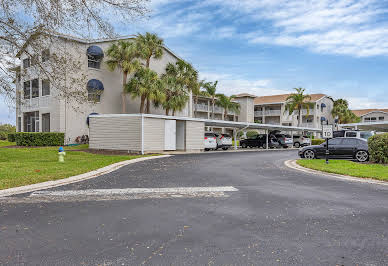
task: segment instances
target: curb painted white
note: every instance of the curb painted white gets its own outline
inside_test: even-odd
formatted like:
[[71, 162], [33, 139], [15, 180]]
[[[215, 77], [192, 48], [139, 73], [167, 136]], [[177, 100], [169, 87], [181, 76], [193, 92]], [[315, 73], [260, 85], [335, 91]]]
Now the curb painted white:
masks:
[[294, 150], [298, 150], [298, 148], [291, 148], [283, 149], [285, 148], [277, 149], [252, 149], [250, 148], [244, 149], [239, 148], [241, 149], [234, 150], [233, 148], [225, 151], [224, 150], [214, 151], [188, 151], [190, 152], [184, 151], [176, 151], [166, 152], [162, 152], [160, 153], [167, 154], [177, 155], [184, 154], [210, 154], [225, 153], [229, 153], [248, 152], [264, 152], [277, 151], [277, 152]]
[[364, 178], [351, 176], [332, 173], [325, 172], [308, 168], [301, 166], [296, 163], [297, 160], [288, 160], [284, 162], [285, 166], [286, 166], [295, 170], [317, 175], [323, 175], [340, 179], [348, 181], [359, 182], [363, 183], [376, 184], [381, 185], [388, 186], [388, 182], [384, 181], [376, 180], [368, 178]]
[[39, 183], [23, 186], [0, 190], [0, 197], [12, 196], [13, 195], [26, 193], [41, 190], [52, 188], [82, 181], [94, 178], [104, 174], [106, 174], [118, 169], [124, 166], [143, 161], [162, 158], [170, 157], [172, 155], [161, 155], [159, 156], [154, 156], [139, 158], [123, 161], [109, 165], [99, 169], [79, 175], [61, 179], [60, 180], [50, 181]]

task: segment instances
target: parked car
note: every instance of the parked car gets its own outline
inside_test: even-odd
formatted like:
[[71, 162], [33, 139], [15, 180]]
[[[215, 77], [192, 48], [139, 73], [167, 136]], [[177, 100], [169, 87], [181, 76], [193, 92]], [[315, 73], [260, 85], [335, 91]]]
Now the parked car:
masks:
[[293, 146], [297, 148], [311, 145], [311, 140], [308, 136], [294, 135], [293, 136]]
[[333, 136], [334, 138], [339, 137], [353, 137], [367, 139], [375, 134], [373, 131], [366, 131], [348, 130], [336, 130], [338, 131], [333, 131]]
[[217, 141], [216, 134], [215, 133], [207, 132], [206, 132], [204, 136], [204, 147], [205, 151], [208, 151], [212, 149], [216, 149], [217, 147]]
[[[259, 147], [266, 148], [266, 134], [260, 134], [243, 140], [240, 140], [240, 146], [243, 148], [251, 147], [250, 148], [256, 147], [261, 148]], [[270, 135], [268, 141], [268, 147], [271, 148], [279, 148], [282, 146], [281, 145], [277, 139], [272, 135]]]
[[274, 135], [283, 148], [288, 148], [293, 146], [293, 140], [291, 136], [287, 134], [276, 134]]
[[215, 134], [217, 139], [216, 140], [217, 145], [216, 149], [221, 148], [224, 150], [228, 150], [232, 145], [232, 137], [228, 134], [219, 134], [217, 133]]
[[[339, 138], [328, 139], [329, 147], [329, 158], [348, 159], [355, 159], [360, 162], [364, 162], [369, 160], [368, 144], [366, 140], [361, 138], [353, 138], [337, 137]], [[299, 157], [309, 159], [320, 158], [324, 158], [326, 151], [326, 142], [318, 145], [307, 146], [299, 149]]]

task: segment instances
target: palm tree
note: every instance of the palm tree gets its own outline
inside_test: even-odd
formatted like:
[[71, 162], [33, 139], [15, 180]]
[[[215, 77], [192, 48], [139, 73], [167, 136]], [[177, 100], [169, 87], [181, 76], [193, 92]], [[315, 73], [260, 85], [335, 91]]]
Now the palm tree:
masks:
[[230, 111], [237, 113], [235, 114], [239, 113], [240, 109], [240, 104], [236, 102], [235, 102], [232, 100], [236, 98], [235, 97], [234, 95], [230, 96], [227, 96], [223, 94], [217, 94], [217, 100], [216, 104], [224, 109], [223, 118], [223, 120], [226, 120], [226, 118], [229, 110]]
[[207, 92], [201, 89], [204, 88], [205, 81], [203, 80], [198, 82], [192, 87], [191, 91], [194, 99], [194, 117], [196, 116], [197, 110], [198, 100], [200, 96], [207, 96]]
[[[152, 34], [148, 32], [143, 35], [144, 34], [138, 34], [136, 37], [136, 44], [137, 50], [141, 59], [145, 60], [145, 66], [148, 70], [150, 66], [150, 64], [151, 58], [160, 59], [163, 55], [163, 43], [164, 45], [163, 39], [159, 38], [156, 34]], [[146, 110], [147, 113], [150, 113], [150, 99], [147, 99], [147, 103]]]
[[172, 76], [165, 74], [167, 75], [163, 75], [162, 80], [164, 91], [166, 98], [163, 104], [163, 107], [166, 111], [166, 115], [170, 115], [169, 114], [170, 109], [172, 111], [172, 115], [174, 116], [176, 111], [181, 111], [185, 106], [189, 98], [189, 96], [186, 89], [177, 80], [174, 76]]
[[211, 97], [212, 109], [212, 119], [214, 119], [215, 113], [215, 109], [216, 95], [216, 88], [218, 81], [214, 81], [216, 82], [207, 82], [203, 85], [209, 97]]
[[156, 72], [148, 68], [140, 68], [135, 74], [133, 78], [127, 83], [126, 88], [126, 92], [130, 93], [133, 98], [140, 97], [141, 101], [140, 108], [140, 113], [145, 113], [145, 102], [153, 102], [157, 106], [163, 103], [165, 100], [166, 95], [162, 89], [161, 82]]
[[348, 111], [348, 104], [347, 100], [343, 99], [338, 99], [334, 101], [333, 108], [331, 113], [333, 117], [337, 117], [338, 119], [338, 123], [344, 123], [344, 121], [347, 115]]
[[110, 71], [114, 71], [117, 67], [121, 71], [123, 75], [122, 82], [123, 89], [122, 98], [122, 113], [126, 113], [125, 106], [125, 89], [127, 81], [127, 78], [129, 74], [136, 71], [140, 67], [140, 63], [136, 59], [138, 55], [134, 43], [129, 41], [124, 40], [120, 40], [116, 43], [114, 43], [107, 49], [106, 53], [108, 57], [106, 63]]
[[304, 88], [294, 88], [296, 91], [296, 93], [292, 93], [291, 95], [287, 97], [286, 102], [285, 110], [287, 111], [288, 110], [290, 115], [296, 110], [298, 110], [298, 125], [300, 128], [302, 121], [302, 113], [301, 111], [304, 107], [307, 111], [307, 115], [309, 115], [309, 113], [310, 103], [307, 101], [311, 100], [311, 96], [309, 95], [304, 94], [305, 90]]

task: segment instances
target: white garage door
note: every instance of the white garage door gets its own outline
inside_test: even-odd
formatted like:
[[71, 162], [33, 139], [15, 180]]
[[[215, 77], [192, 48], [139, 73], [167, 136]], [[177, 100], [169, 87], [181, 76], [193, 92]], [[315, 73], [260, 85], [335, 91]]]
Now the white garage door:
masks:
[[176, 120], [165, 120], [165, 145], [164, 150], [176, 150]]

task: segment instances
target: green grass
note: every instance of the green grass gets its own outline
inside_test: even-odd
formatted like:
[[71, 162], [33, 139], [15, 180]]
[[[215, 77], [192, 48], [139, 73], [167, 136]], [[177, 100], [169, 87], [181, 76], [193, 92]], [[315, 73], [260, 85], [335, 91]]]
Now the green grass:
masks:
[[[0, 148], [0, 190], [3, 189], [31, 184], [47, 181], [60, 179], [88, 172], [121, 161], [142, 157], [141, 155], [134, 156], [120, 155], [107, 155], [93, 154], [80, 151], [68, 151], [77, 147], [65, 147], [66, 155], [64, 163], [58, 163], [58, 157], [57, 153], [58, 147], [43, 147], [41, 148]], [[7, 146], [2, 143], [0, 145]]]
[[325, 162], [325, 160], [314, 160], [300, 159], [296, 163], [304, 167], [325, 172], [332, 173], [354, 176], [356, 177], [369, 178], [388, 181], [388, 166], [379, 164], [362, 164], [355, 162], [343, 160], [330, 160], [328, 165]]
[[2, 140], [0, 140], [0, 147], [9, 146], [16, 145], [16, 143], [14, 142], [10, 142]]

